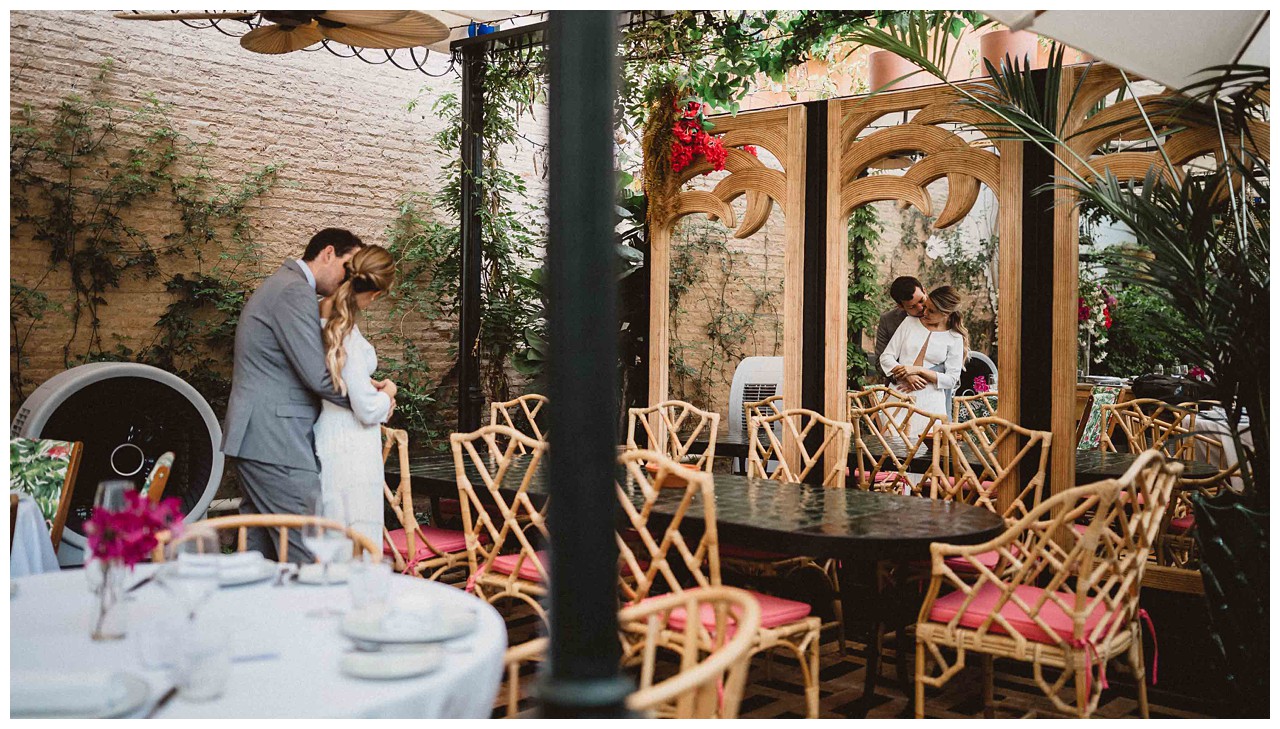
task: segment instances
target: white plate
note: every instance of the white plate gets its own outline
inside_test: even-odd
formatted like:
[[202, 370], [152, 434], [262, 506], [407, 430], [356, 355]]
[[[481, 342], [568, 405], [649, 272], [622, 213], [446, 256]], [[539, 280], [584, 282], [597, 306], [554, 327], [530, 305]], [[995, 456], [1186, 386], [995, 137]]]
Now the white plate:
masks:
[[409, 651], [388, 651], [368, 652], [354, 651], [343, 654], [340, 659], [340, 669], [344, 674], [358, 678], [380, 680], [400, 679], [423, 675], [437, 669], [442, 662], [443, 654], [437, 647], [430, 646], [426, 648]]
[[[323, 570], [323, 565], [317, 563], [301, 565], [298, 573], [297, 582], [302, 584], [315, 585], [324, 585]], [[329, 564], [329, 585], [336, 585], [344, 584], [347, 580], [348, 570], [346, 563]]]
[[122, 717], [135, 712], [145, 704], [149, 695], [149, 687], [145, 680], [137, 676], [125, 673], [121, 675], [125, 690], [125, 694], [117, 701], [96, 713], [79, 714], [73, 713], [60, 713], [56, 710], [31, 714], [13, 714], [10, 718], [39, 718], [43, 719], [64, 718], [82, 718], [87, 719], [96, 718], [101, 719]]
[[256, 569], [239, 569], [229, 574], [219, 573], [219, 586], [224, 587], [254, 583], [275, 577], [279, 570], [279, 564], [263, 560], [260, 565], [255, 565]]
[[358, 643], [382, 644], [387, 643], [430, 643], [448, 641], [465, 635], [473, 631], [478, 620], [475, 611], [467, 607], [442, 605], [434, 610], [430, 618], [408, 624], [400, 620], [396, 629], [388, 630], [376, 614], [369, 611], [351, 611], [344, 616], [341, 626], [342, 634]]

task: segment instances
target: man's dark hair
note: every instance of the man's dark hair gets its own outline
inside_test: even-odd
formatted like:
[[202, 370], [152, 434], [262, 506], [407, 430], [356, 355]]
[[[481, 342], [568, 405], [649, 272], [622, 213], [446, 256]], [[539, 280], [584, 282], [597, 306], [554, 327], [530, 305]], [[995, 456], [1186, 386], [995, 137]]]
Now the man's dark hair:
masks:
[[327, 246], [333, 246], [337, 256], [341, 257], [355, 249], [361, 248], [365, 245], [358, 236], [344, 229], [334, 228], [325, 228], [314, 235], [307, 246], [303, 255], [303, 260], [309, 262], [314, 260]]
[[891, 284], [889, 291], [891, 297], [896, 303], [901, 304], [912, 299], [917, 288], [923, 289], [921, 282], [914, 277], [908, 276], [902, 276], [895, 279]]

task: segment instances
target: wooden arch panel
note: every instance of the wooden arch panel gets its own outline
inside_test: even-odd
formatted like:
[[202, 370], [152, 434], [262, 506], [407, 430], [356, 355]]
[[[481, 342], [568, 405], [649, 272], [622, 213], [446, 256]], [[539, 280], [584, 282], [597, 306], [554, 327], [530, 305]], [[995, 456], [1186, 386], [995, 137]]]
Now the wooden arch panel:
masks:
[[[716, 134], [721, 134], [728, 151], [725, 168], [728, 174], [710, 190], [680, 190], [667, 220], [650, 220], [649, 404], [653, 405], [669, 399], [670, 304], [669, 295], [672, 236], [676, 223], [687, 214], [705, 214], [732, 230], [735, 238], [745, 238], [763, 228], [776, 204], [785, 216], [783, 323], [783, 355], [786, 368], [782, 395], [785, 402], [801, 402], [804, 207], [805, 203], [805, 107], [798, 105], [713, 118]], [[766, 166], [754, 156], [740, 148], [749, 144], [770, 152], [784, 168], [780, 171]], [[704, 160], [681, 172], [680, 185], [712, 169]], [[730, 203], [744, 194], [748, 205], [740, 220]]]
[[[945, 176], [948, 181], [948, 200], [935, 222], [936, 229], [955, 225], [973, 210], [982, 184], [991, 189], [999, 201], [999, 297], [1002, 310], [1015, 317], [1021, 300], [1021, 216], [1022, 152], [1020, 143], [985, 139], [976, 145], [943, 125], [960, 124], [971, 130], [999, 120], [961, 102], [958, 93], [946, 85], [830, 101], [828, 116], [827, 190], [825, 415], [843, 420], [847, 372], [847, 301], [849, 268], [846, 224], [854, 209], [871, 201], [894, 200], [914, 205], [927, 215], [934, 215], [927, 185]], [[1015, 325], [998, 327], [1001, 386], [1000, 416], [1018, 421], [1020, 328]], [[922, 158], [895, 157], [893, 167], [906, 170], [901, 174], [865, 174], [878, 162], [906, 152], [923, 154]], [[869, 124], [888, 115], [913, 112], [908, 122], [866, 134]]]

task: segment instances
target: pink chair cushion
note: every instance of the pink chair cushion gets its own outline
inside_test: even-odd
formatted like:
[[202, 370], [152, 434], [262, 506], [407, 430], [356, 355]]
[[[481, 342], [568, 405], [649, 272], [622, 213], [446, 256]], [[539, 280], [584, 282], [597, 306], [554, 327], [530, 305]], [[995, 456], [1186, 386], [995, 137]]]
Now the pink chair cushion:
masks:
[[[449, 553], [464, 551], [466, 547], [465, 535], [463, 531], [442, 529], [429, 526], [421, 526], [420, 529], [424, 537], [438, 550], [444, 550], [436, 553], [420, 539], [415, 539], [417, 555], [407, 555], [408, 546], [406, 532], [403, 528], [389, 532], [391, 545], [386, 544], [384, 539], [384, 554], [393, 555], [392, 545], [396, 552], [413, 560], [433, 557]], [[488, 538], [486, 534], [480, 534], [480, 542], [487, 542]]]
[[[791, 623], [808, 616], [813, 608], [806, 603], [800, 602], [748, 590], [761, 606], [761, 628], [773, 628]], [[668, 619], [668, 627], [674, 630], [682, 630], [685, 626], [685, 612], [683, 608], [675, 608]], [[711, 629], [715, 628], [715, 612], [711, 605], [703, 604], [698, 607], [703, 625]], [[728, 637], [732, 637], [737, 630], [731, 618], [731, 623], [727, 631]], [[656, 595], [645, 600], [656, 599]]]
[[[503, 574], [512, 574], [516, 564], [520, 557], [520, 554], [498, 556], [492, 563], [494, 571]], [[527, 557], [520, 566], [517, 578], [535, 582], [540, 582], [542, 578], [534, 561]], [[544, 550], [538, 550], [536, 553], [544, 568], [549, 570], [549, 553]], [[483, 572], [483, 565], [479, 570]]]
[[1170, 531], [1179, 534], [1184, 534], [1194, 528], [1195, 524], [1194, 514], [1190, 513], [1182, 517], [1177, 517], [1170, 520]]
[[[878, 483], [899, 479], [899, 474], [895, 471], [876, 471], [871, 478], [873, 482]], [[861, 479], [863, 471], [854, 469], [853, 474], [854, 478]]]
[[[977, 574], [978, 570], [969, 559], [958, 557], [949, 557], [943, 561], [956, 572], [963, 572]], [[996, 549], [976, 555], [977, 561], [986, 569], [994, 571], [999, 562], [1000, 554]], [[1010, 551], [1015, 555], [1019, 554], [1017, 544]]]
[[[1072, 639], [1073, 625], [1071, 619], [1056, 602], [1048, 601], [1038, 610], [1038, 617], [1057, 634], [1057, 639], [1040, 627], [1023, 608], [1010, 600], [1000, 609], [1000, 614], [1016, 631], [1027, 639], [1038, 643], [1053, 644]], [[977, 594], [964, 611], [958, 623], [960, 627], [976, 629], [987, 619], [1002, 594], [1000, 587], [987, 583], [978, 588]], [[949, 623], [961, 608], [966, 597], [963, 592], [957, 591], [936, 600], [929, 614], [930, 622]], [[1014, 587], [1015, 595], [1033, 609], [1044, 592], [1042, 588], [1025, 585]], [[1085, 622], [1083, 636], [1087, 637], [1107, 614], [1100, 600]], [[988, 628], [992, 633], [1009, 634], [1003, 626], [993, 621]], [[1067, 605], [1073, 604], [1074, 596], [1066, 592], [1057, 594]]]

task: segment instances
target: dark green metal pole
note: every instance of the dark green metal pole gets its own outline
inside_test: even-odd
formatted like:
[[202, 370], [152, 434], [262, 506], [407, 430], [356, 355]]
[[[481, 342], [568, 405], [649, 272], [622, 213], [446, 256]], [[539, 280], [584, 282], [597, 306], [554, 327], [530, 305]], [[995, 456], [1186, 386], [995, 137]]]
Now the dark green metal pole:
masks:
[[550, 234], [548, 243], [550, 364], [550, 500], [548, 522], [551, 535], [550, 594], [550, 666], [537, 689], [543, 717], [621, 717], [631, 684], [619, 674], [620, 651], [616, 615], [617, 548], [614, 541], [618, 328], [613, 242], [615, 191], [613, 164], [613, 109], [616, 69], [616, 13], [608, 11], [552, 11], [549, 24], [550, 156]]
[[483, 131], [484, 123], [484, 101], [485, 45], [475, 45], [463, 49], [461, 56], [461, 101], [462, 109], [461, 152], [462, 156], [459, 291], [460, 306], [457, 380], [458, 386], [458, 431], [471, 432], [479, 427], [483, 394], [480, 388], [479, 358], [476, 346], [480, 332], [482, 265], [482, 220], [483, 190], [481, 182], [484, 159]]

